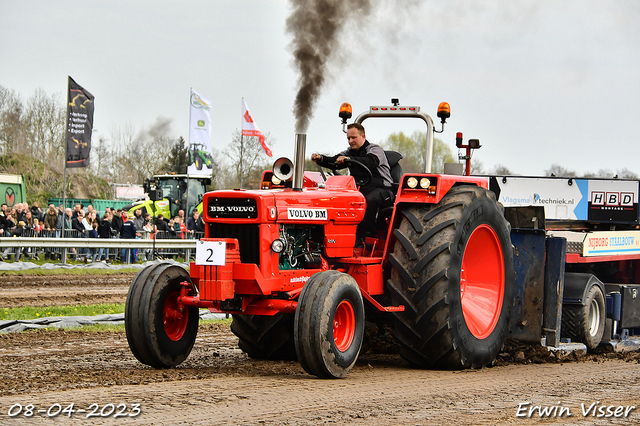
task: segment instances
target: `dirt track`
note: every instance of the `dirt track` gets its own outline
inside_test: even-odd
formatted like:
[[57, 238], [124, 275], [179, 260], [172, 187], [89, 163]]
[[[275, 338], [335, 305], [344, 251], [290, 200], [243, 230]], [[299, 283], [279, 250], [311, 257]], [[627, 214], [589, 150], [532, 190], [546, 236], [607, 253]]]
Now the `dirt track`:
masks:
[[[155, 370], [139, 364], [129, 351], [124, 332], [91, 333], [80, 331], [37, 331], [0, 335], [0, 424], [16, 424], [54, 422], [46, 413], [47, 409], [65, 408], [74, 402], [76, 411], [97, 403], [100, 409], [112, 403], [126, 414], [133, 413], [133, 404], [140, 404], [141, 413], [135, 417], [86, 418], [87, 413], [73, 413], [72, 418], [76, 423], [199, 424], [429, 424], [640, 424], [640, 409], [631, 409], [627, 417], [615, 418], [583, 417], [581, 406], [599, 401], [604, 405], [640, 406], [640, 367], [638, 354], [600, 354], [559, 361], [547, 355], [541, 348], [517, 345], [502, 354], [496, 367], [473, 371], [447, 372], [410, 369], [397, 355], [363, 353], [354, 369], [346, 379], [333, 381], [319, 380], [307, 375], [296, 362], [257, 361], [248, 358], [237, 347], [237, 341], [226, 324], [201, 326], [193, 353], [180, 367], [168, 370]], [[104, 284], [73, 284], [79, 279], [67, 276], [59, 280], [43, 279], [21, 278], [36, 303], [42, 297], [33, 295], [38, 291], [54, 300], [67, 285], [70, 295], [65, 299], [84, 304], [95, 299], [95, 293], [125, 301], [128, 279], [96, 278]], [[537, 411], [529, 418], [516, 416], [519, 405], [527, 403], [543, 407], [564, 406], [564, 416], [541, 419]], [[6, 415], [15, 404], [32, 405], [44, 411], [28, 418], [22, 413], [13, 417]], [[0, 297], [7, 297], [6, 292], [19, 286], [0, 276]], [[60, 414], [55, 421], [68, 423], [69, 419]], [[530, 405], [520, 405], [527, 415]], [[572, 416], [566, 417], [567, 408]]]
[[121, 274], [97, 275], [26, 275], [22, 276], [12, 275], [0, 275], [0, 308], [28, 306], [37, 307], [66, 305], [108, 303], [124, 303], [130, 283], [135, 274], [129, 273]]

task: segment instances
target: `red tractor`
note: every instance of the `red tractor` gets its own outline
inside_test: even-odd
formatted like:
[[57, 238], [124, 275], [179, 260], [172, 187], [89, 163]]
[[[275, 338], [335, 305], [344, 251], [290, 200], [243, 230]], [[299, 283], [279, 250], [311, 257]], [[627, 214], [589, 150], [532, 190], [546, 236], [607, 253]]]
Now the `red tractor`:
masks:
[[[342, 378], [354, 367], [363, 341], [365, 321], [390, 324], [402, 356], [414, 366], [444, 369], [479, 368], [494, 362], [508, 332], [513, 293], [514, 270], [510, 228], [486, 178], [430, 174], [434, 128], [433, 120], [418, 107], [400, 107], [395, 99], [392, 106], [372, 107], [354, 120], [359, 123], [370, 117], [411, 117], [423, 119], [428, 127], [424, 173], [402, 174], [398, 153], [387, 152], [397, 189], [394, 206], [378, 212], [377, 237], [367, 239], [363, 248], [356, 248], [356, 228], [366, 210], [365, 199], [353, 177], [304, 171], [306, 134], [296, 134], [296, 164], [286, 159], [277, 160], [272, 171], [263, 172], [263, 190], [224, 190], [205, 193], [203, 215], [206, 229], [189, 272], [177, 265], [154, 264], [140, 271], [133, 280], [126, 302], [125, 324], [129, 344], [138, 361], [156, 368], [174, 367], [184, 361], [192, 349], [197, 333], [200, 308], [233, 315], [231, 330], [239, 339], [239, 347], [253, 358], [298, 360], [306, 372], [321, 378]], [[443, 126], [449, 115], [449, 105], [443, 102], [437, 111]], [[340, 110], [344, 125], [351, 116], [348, 103]]]

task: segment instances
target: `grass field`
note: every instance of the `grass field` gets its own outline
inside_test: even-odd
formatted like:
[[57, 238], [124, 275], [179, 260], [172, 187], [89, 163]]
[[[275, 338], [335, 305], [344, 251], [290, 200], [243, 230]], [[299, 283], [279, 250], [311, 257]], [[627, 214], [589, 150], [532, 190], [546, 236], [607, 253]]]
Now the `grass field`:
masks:
[[115, 314], [124, 313], [125, 304], [105, 304], [83, 305], [52, 306], [50, 307], [31, 307], [3, 308], [0, 312], [0, 320], [27, 320], [46, 317], [79, 316], [91, 316], [107, 314]]

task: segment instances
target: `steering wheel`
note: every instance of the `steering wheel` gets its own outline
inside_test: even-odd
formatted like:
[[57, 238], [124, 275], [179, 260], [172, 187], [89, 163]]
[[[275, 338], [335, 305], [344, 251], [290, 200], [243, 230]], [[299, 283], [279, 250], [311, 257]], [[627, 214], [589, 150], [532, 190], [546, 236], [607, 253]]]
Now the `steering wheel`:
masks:
[[[340, 175], [340, 174], [337, 170], [337, 164], [335, 163], [328, 163], [327, 166], [323, 166], [332, 171], [332, 175]], [[323, 178], [323, 179], [326, 183], [327, 178], [324, 172], [323, 168], [324, 167], [319, 165], [321, 164], [316, 163], [316, 165]]]
[[364, 164], [357, 160], [349, 158], [344, 160], [345, 164], [352, 164], [356, 165], [360, 167], [366, 171], [368, 176], [367, 177], [356, 180], [356, 185], [361, 186], [365, 186], [371, 181], [372, 177], [372, 173], [370, 169]]

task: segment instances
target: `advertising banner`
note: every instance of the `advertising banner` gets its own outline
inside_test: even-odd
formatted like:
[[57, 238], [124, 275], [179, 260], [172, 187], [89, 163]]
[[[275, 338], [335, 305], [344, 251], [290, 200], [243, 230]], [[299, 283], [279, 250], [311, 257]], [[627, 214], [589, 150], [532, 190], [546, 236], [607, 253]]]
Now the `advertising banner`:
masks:
[[210, 138], [211, 130], [211, 122], [210, 115], [212, 103], [191, 88], [190, 103], [190, 122], [187, 173], [193, 175], [211, 175], [211, 170], [213, 166], [212, 151]]
[[638, 209], [639, 193], [639, 182], [634, 180], [537, 177], [509, 177], [490, 177], [490, 188], [498, 195], [498, 201], [506, 207], [535, 206], [543, 206], [545, 210], [545, 216], [547, 220], [568, 220], [613, 223], [639, 223]]
[[68, 79], [68, 102], [67, 115], [66, 138], [66, 155], [65, 164], [66, 168], [75, 168], [88, 166], [91, 147], [91, 139], [93, 123], [94, 103], [94, 96], [85, 89], [79, 85], [69, 76]]
[[602, 256], [613, 255], [636, 254], [640, 254], [640, 231], [597, 231], [586, 234], [583, 244], [583, 256]]

